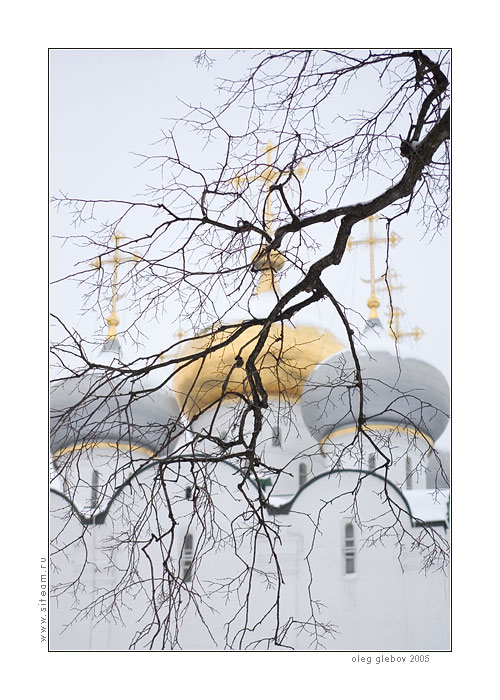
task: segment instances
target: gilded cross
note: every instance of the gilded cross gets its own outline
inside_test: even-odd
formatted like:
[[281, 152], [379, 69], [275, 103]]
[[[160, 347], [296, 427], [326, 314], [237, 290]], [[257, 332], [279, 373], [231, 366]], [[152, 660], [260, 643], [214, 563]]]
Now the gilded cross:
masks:
[[[273, 156], [272, 154], [277, 148], [270, 140], [260, 151], [266, 154], [267, 166], [262, 173], [248, 177], [241, 175], [237, 175], [231, 182], [238, 188], [243, 183], [248, 182], [248, 183], [259, 180], [263, 180], [265, 184], [266, 192], [265, 223], [267, 233], [272, 237], [271, 224], [273, 217], [271, 205], [270, 189], [273, 183], [277, 181], [283, 172], [272, 165]], [[307, 172], [308, 168], [301, 163], [292, 171], [301, 179]]]
[[[369, 245], [370, 275], [370, 280], [362, 280], [370, 284], [371, 294], [367, 302], [370, 312], [369, 319], [378, 318], [377, 308], [381, 305], [376, 295], [376, 282], [380, 281], [381, 277], [375, 278], [375, 266], [374, 249], [377, 244], [382, 243], [387, 243], [387, 236], [377, 238], [374, 233], [373, 228], [373, 221], [378, 220], [378, 215], [368, 216], [369, 228], [369, 233], [367, 238], [359, 240], [349, 240], [347, 244], [347, 248], [350, 252], [355, 245]], [[398, 234], [391, 232], [389, 236], [389, 242], [392, 247], [396, 246], [400, 242], [401, 238]]]
[[[271, 225], [273, 218], [271, 206], [271, 194], [270, 190], [273, 183], [277, 181], [284, 172], [272, 166], [273, 153], [277, 148], [270, 140], [261, 150], [266, 156], [267, 166], [262, 173], [248, 177], [239, 174], [231, 181], [237, 188], [246, 182], [250, 183], [259, 180], [264, 180], [266, 191], [265, 222], [266, 232], [272, 237]], [[253, 294], [257, 295], [263, 292], [273, 291], [279, 295], [279, 288], [275, 280], [275, 273], [282, 268], [285, 262], [284, 256], [278, 251], [273, 251], [265, 257], [261, 255], [260, 249], [253, 257], [253, 268], [261, 272], [260, 280]], [[300, 163], [293, 172], [301, 179], [307, 172], [307, 167]]]
[[406, 332], [402, 332], [400, 329], [399, 321], [401, 317], [405, 315], [405, 312], [401, 310], [398, 306], [396, 306], [389, 310], [390, 319], [389, 326], [389, 331], [392, 337], [397, 341], [405, 337], [414, 337], [418, 342], [424, 333], [417, 325], [412, 331]]
[[111, 302], [111, 312], [106, 321], [108, 328], [107, 339], [116, 338], [117, 333], [116, 329], [119, 324], [117, 312], [117, 302], [119, 298], [118, 293], [118, 270], [121, 263], [128, 262], [138, 263], [142, 258], [137, 253], [130, 256], [121, 256], [119, 250], [120, 243], [125, 237], [120, 231], [116, 230], [111, 239], [115, 245], [115, 249], [111, 259], [105, 260], [100, 257], [93, 261], [92, 265], [98, 269], [102, 268], [103, 264], [109, 264], [113, 265], [112, 293]]
[[[424, 332], [417, 325], [412, 331], [406, 332], [401, 331], [400, 326], [400, 318], [406, 314], [399, 306], [391, 305], [387, 313], [389, 317], [389, 331], [391, 336], [398, 341], [403, 338], [408, 337], [414, 337], [417, 341], [423, 336]], [[393, 291], [401, 291], [406, 288], [401, 284], [396, 284], [400, 275], [394, 269], [389, 268], [386, 276], [387, 282], [380, 286], [380, 291], [388, 292], [392, 296]]]

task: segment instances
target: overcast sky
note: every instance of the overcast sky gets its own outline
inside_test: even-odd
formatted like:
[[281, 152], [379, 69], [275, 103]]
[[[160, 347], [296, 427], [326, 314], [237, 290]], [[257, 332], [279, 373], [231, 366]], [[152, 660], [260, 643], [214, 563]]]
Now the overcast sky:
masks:
[[[137, 167], [140, 161], [132, 152], [151, 153], [168, 119], [183, 115], [186, 111], [180, 100], [194, 104], [213, 104], [219, 99], [214, 88], [216, 77], [239, 76], [248, 63], [247, 55], [234, 55], [228, 50], [212, 52], [216, 60], [210, 72], [194, 65], [195, 50], [55, 50], [50, 54], [50, 193], [54, 195], [61, 191], [69, 196], [88, 199], [132, 199], [158, 176], [148, 167]], [[391, 252], [391, 265], [400, 275], [399, 282], [406, 286], [401, 295], [395, 295], [395, 302], [405, 309], [406, 315], [402, 321], [403, 331], [418, 326], [426, 333], [418, 343], [407, 339], [404, 349], [431, 362], [449, 378], [450, 330], [450, 243], [448, 233], [432, 238], [424, 235], [415, 215], [398, 219], [393, 228], [403, 239]], [[340, 267], [327, 273], [325, 281], [342, 302], [365, 315], [369, 286], [360, 280], [369, 276], [368, 249], [363, 246], [348, 254]], [[73, 229], [67, 213], [51, 211], [51, 277], [56, 280], [72, 272], [76, 262], [91, 255], [91, 250], [76, 247], [73, 235], [90, 235], [92, 226]], [[81, 317], [83, 287], [66, 283], [52, 287], [51, 310], [86, 338], [104, 328], [102, 314], [93, 308]], [[175, 314], [173, 309], [170, 317], [148, 322], [144, 329], [147, 351], [155, 352], [166, 346], [176, 330]], [[341, 324], [332, 314], [329, 307], [322, 307], [311, 315], [336, 335], [342, 336]], [[120, 229], [131, 237], [142, 234], [152, 223], [146, 214], [139, 213]], [[316, 228], [315, 234], [326, 246], [331, 240], [331, 224]], [[352, 237], [358, 240], [368, 232], [367, 225], [358, 223]], [[383, 272], [384, 246], [380, 246], [376, 257], [378, 274]], [[386, 299], [381, 294], [380, 317], [387, 324]], [[119, 315], [127, 322], [127, 297], [119, 304]], [[285, 277], [280, 285], [285, 289], [294, 281]], [[199, 155], [199, 146], [193, 138], [193, 156]], [[450, 441], [447, 432], [439, 442], [444, 447]], [[356, 88], [360, 97], [368, 87], [362, 84]], [[360, 187], [359, 200], [366, 199], [366, 192]]]

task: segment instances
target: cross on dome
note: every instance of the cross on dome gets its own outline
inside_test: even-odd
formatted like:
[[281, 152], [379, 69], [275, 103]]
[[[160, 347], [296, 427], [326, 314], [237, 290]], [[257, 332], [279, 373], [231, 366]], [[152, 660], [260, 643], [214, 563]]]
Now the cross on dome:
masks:
[[389, 332], [394, 339], [398, 341], [403, 338], [408, 337], [414, 337], [418, 341], [424, 334], [423, 330], [417, 326], [411, 331], [404, 332], [400, 330], [399, 320], [406, 313], [396, 305], [389, 310], [390, 319], [389, 324]]
[[[274, 216], [271, 207], [271, 186], [285, 172], [272, 166], [272, 152], [279, 148], [270, 141], [260, 151], [266, 154], [267, 166], [260, 174], [248, 177], [239, 174], [231, 181], [238, 189], [244, 182], [249, 183], [260, 180], [264, 180], [266, 192], [265, 219], [265, 230], [271, 238], [274, 234], [271, 227]], [[275, 273], [282, 268], [286, 260], [282, 253], [274, 250], [264, 255], [260, 249], [255, 254], [252, 261], [254, 270], [261, 272], [261, 276], [253, 295], [256, 295], [273, 290], [279, 296], [280, 290], [275, 279]], [[308, 169], [304, 164], [300, 163], [293, 171], [296, 176], [301, 178], [307, 173]]]
[[349, 239], [347, 245], [348, 252], [352, 250], [355, 245], [369, 245], [370, 279], [361, 280], [370, 284], [371, 292], [369, 299], [367, 301], [367, 305], [370, 309], [369, 319], [378, 319], [378, 309], [380, 302], [376, 294], [376, 282], [381, 280], [383, 277], [375, 277], [375, 270], [374, 247], [380, 243], [387, 243], [388, 239], [390, 244], [393, 248], [401, 241], [401, 237], [395, 232], [390, 233], [389, 238], [386, 236], [377, 238], [374, 233], [373, 226], [373, 221], [379, 220], [379, 216], [375, 214], [367, 218], [369, 225], [369, 233], [367, 238], [358, 240]]
[[396, 291], [401, 291], [406, 288], [403, 284], [395, 284], [400, 276], [393, 268], [390, 268], [385, 276], [387, 281], [380, 284], [379, 290], [389, 294], [391, 302], [387, 314], [389, 317], [389, 334], [397, 341], [407, 337], [414, 337], [418, 342], [425, 332], [416, 325], [412, 331], [402, 331], [400, 328], [400, 318], [406, 314], [399, 306], [393, 304], [393, 299], [392, 294]]
[[115, 339], [117, 335], [116, 329], [119, 324], [119, 319], [117, 313], [117, 302], [119, 298], [118, 291], [119, 282], [118, 277], [118, 272], [120, 264], [127, 262], [132, 262], [137, 263], [143, 258], [135, 253], [131, 256], [120, 256], [120, 242], [126, 238], [123, 233], [116, 229], [110, 240], [114, 242], [115, 248], [111, 259], [103, 259], [101, 256], [93, 261], [92, 265], [100, 270], [105, 264], [109, 264], [113, 265], [112, 293], [111, 302], [111, 311], [106, 320], [108, 327], [107, 339]]

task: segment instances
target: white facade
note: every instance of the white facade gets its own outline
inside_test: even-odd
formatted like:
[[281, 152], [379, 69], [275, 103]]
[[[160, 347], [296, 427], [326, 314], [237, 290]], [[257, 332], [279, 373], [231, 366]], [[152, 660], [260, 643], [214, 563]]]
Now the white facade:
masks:
[[[374, 351], [360, 347], [365, 403], [363, 434], [357, 432], [356, 390], [346, 351], [321, 361], [305, 382], [302, 396], [290, 403], [285, 396], [270, 395], [256, 449], [262, 463], [251, 478], [245, 478], [246, 459], [224, 459], [222, 450], [240, 429], [243, 404], [232, 400], [205, 410], [178, 441], [179, 414], [170, 394], [134, 405], [141, 430], [128, 424], [128, 444], [123, 437], [119, 418], [130, 413], [126, 385], [120, 388], [119, 401], [106, 402], [104, 381], [98, 375], [99, 400], [91, 399], [86, 410], [73, 384], [57, 386], [53, 409], [56, 436], [53, 485], [51, 497], [52, 593], [50, 636], [51, 649], [121, 650], [125, 649], [404, 650], [444, 650], [449, 648], [449, 602], [446, 558], [449, 492], [434, 444], [447, 423], [447, 384], [431, 366], [416, 360], [394, 359], [389, 344], [376, 341]], [[165, 447], [158, 429], [163, 423], [173, 438]], [[249, 438], [253, 422], [249, 419], [243, 430]], [[106, 406], [113, 405], [113, 420], [106, 414]], [[77, 407], [71, 421], [72, 400]]]

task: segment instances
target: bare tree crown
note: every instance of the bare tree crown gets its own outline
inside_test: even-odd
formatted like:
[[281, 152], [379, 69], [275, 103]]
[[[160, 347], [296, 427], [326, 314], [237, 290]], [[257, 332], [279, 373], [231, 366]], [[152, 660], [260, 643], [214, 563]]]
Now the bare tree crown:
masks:
[[[422, 472], [431, 453], [437, 461], [435, 487], [448, 478], [433, 445], [447, 421], [446, 381], [438, 375], [422, 391], [413, 383], [419, 372], [399, 358], [396, 332], [391, 340], [395, 356], [374, 373], [361, 316], [358, 324], [328, 285], [327, 273], [343, 262], [354, 225], [377, 215], [386, 257], [382, 278], [392, 310], [389, 258], [393, 222], [412, 210], [432, 236], [447, 224], [450, 124], [448, 51], [290, 50], [253, 53], [247, 74], [239, 80], [220, 79], [220, 107], [186, 106], [187, 114], [163, 131], [153, 153], [137, 154], [160, 178], [142, 199], [88, 201], [64, 195], [52, 198], [56, 206], [68, 208], [82, 232], [78, 242], [90, 250], [82, 269], [68, 274], [86, 289], [84, 303], [108, 318], [107, 354], [91, 353], [87, 343], [59, 318], [52, 351], [58, 371], [53, 398], [53, 490], [64, 502], [53, 538], [55, 568], [79, 539], [80, 573], [75, 579], [57, 581], [55, 595], [74, 594], [76, 623], [91, 614], [116, 622], [130, 595], [145, 594], [144, 612], [131, 645], [174, 649], [182, 645], [182, 621], [194, 609], [211, 635], [214, 616], [207, 590], [216, 600], [238, 598], [224, 625], [224, 636], [211, 641], [229, 648], [288, 647], [292, 633], [309, 635], [313, 646], [321, 647], [336, 629], [313, 596], [314, 549], [326, 511], [342, 506], [369, 546], [390, 540], [400, 561], [407, 549], [421, 551], [423, 568], [445, 568], [449, 549], [442, 529], [415, 518], [399, 495], [407, 482]], [[309, 568], [309, 614], [300, 620], [281, 615], [281, 600], [286, 577], [282, 565], [283, 514], [293, 512], [308, 520], [312, 533], [304, 556]], [[95, 565], [89, 552], [92, 526], [107, 519], [110, 526], [107, 563], [98, 566], [119, 571], [112, 590], [87, 599], [84, 572]], [[304, 516], [288, 484], [316, 483], [326, 473], [344, 480], [337, 496], [327, 495], [314, 511]], [[181, 309], [173, 324], [184, 329], [173, 341], [147, 355], [140, 350], [148, 319], [161, 318], [171, 308]], [[296, 318], [320, 301], [327, 302], [345, 332], [346, 342]], [[372, 520], [365, 520], [364, 484], [375, 474], [381, 508]], [[152, 226], [131, 241], [118, 234], [137, 211], [144, 212]], [[128, 288], [130, 325], [119, 329], [115, 306], [122, 284]], [[226, 568], [219, 578], [207, 581], [203, 563], [218, 552]], [[270, 593], [257, 615], [253, 606], [257, 578], [265, 581]], [[297, 451], [278, 462], [274, 450], [297, 440]], [[135, 346], [135, 358], [129, 362], [120, 357], [120, 342]], [[185, 156], [185, 136], [199, 140], [199, 151]], [[279, 281], [285, 270], [296, 281], [282, 294]], [[196, 59], [201, 66], [211, 66], [210, 52], [201, 52]], [[378, 332], [376, 306], [367, 331]], [[299, 405], [309, 402], [303, 420]], [[320, 364], [335, 353], [336, 363]], [[369, 94], [356, 86], [371, 84]]]

